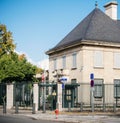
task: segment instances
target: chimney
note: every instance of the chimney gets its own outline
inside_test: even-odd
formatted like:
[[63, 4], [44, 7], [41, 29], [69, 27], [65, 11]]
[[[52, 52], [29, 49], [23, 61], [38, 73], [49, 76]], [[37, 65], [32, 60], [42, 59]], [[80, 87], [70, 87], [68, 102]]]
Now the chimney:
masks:
[[108, 3], [104, 6], [106, 15], [107, 15], [114, 20], [117, 20], [117, 5], [118, 7], [117, 1], [112, 1]]

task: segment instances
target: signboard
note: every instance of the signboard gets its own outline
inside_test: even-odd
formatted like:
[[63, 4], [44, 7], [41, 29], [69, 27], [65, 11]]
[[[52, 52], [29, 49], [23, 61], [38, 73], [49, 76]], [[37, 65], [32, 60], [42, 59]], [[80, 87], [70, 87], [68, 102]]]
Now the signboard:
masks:
[[94, 87], [94, 74], [92, 73], [91, 72], [90, 77], [91, 81], [90, 82], [91, 87]]
[[68, 79], [66, 78], [68, 77], [61, 77], [60, 80], [62, 83], [66, 83]]
[[62, 84], [62, 89], [65, 89], [65, 84], [68, 80], [67, 77], [64, 76], [60, 78], [60, 80]]
[[94, 80], [91, 80], [90, 84], [92, 88], [93, 86], [94, 88]]
[[94, 74], [92, 72], [90, 75], [90, 79], [93, 80], [94, 78]]

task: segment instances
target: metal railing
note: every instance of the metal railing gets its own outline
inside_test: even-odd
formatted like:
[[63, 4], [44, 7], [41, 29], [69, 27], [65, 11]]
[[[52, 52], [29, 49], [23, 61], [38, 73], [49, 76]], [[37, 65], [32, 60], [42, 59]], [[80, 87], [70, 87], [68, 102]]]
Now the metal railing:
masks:
[[[108, 84], [101, 84], [103, 85], [94, 86], [93, 99], [94, 97], [93, 105], [94, 103], [94, 110], [98, 110], [96, 111], [103, 110], [101, 111], [111, 110], [115, 111], [119, 109], [120, 107], [120, 85]], [[74, 107], [75, 108], [80, 108], [80, 111], [87, 110], [92, 110], [91, 99], [91, 87], [89, 83], [85, 83], [80, 84], [78, 96], [79, 96], [79, 98], [77, 102], [75, 102]]]
[[14, 84], [14, 105], [15, 107], [16, 103], [21, 107], [29, 107], [30, 105], [30, 108], [33, 104], [33, 87], [32, 83], [28, 83], [22, 82], [24, 83], [18, 83]]

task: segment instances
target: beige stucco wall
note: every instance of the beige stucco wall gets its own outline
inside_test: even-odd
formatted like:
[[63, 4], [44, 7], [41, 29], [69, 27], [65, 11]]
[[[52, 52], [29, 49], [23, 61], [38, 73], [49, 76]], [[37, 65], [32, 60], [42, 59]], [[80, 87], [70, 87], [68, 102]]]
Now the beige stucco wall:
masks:
[[[78, 82], [89, 82], [90, 80], [90, 73], [94, 73], [95, 78], [103, 78], [105, 83], [113, 83], [113, 80], [116, 79], [120, 79], [120, 69], [115, 69], [114, 66], [114, 54], [115, 52], [120, 53], [120, 50], [116, 48], [97, 47], [93, 46], [90, 47], [86, 46], [82, 46], [84, 47], [80, 48], [69, 50], [63, 53], [58, 53], [54, 55], [50, 56], [49, 63], [49, 74], [50, 80], [54, 80], [53, 74], [54, 68], [54, 61], [53, 61], [56, 57], [57, 61], [57, 70], [62, 69], [62, 58], [65, 54], [66, 58], [66, 69], [69, 70], [69, 80], [76, 78], [77, 78]], [[103, 53], [103, 67], [99, 67], [99, 68], [94, 66], [94, 51], [102, 51]], [[74, 52], [77, 53], [77, 65], [76, 69], [73, 70], [72, 67], [72, 55]]]
[[[102, 78], [104, 79], [104, 83], [107, 84], [107, 83], [111, 84], [109, 83], [113, 84], [113, 80], [116, 79], [120, 79], [120, 69], [115, 69], [114, 66], [114, 53], [120, 53], [120, 50], [116, 48], [108, 48], [104, 47], [106, 48], [102, 47], [103, 48], [95, 47], [89, 47], [85, 46], [84, 48], [83, 46], [83, 82], [88, 82], [90, 79], [90, 73], [94, 73], [94, 77], [97, 78]], [[103, 53], [103, 67], [95, 67], [94, 64], [94, 51], [102, 51]]]

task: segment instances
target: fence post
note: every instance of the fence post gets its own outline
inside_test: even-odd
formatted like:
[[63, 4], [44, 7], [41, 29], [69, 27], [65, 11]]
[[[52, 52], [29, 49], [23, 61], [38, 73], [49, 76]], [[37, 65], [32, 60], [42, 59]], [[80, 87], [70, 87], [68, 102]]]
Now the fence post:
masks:
[[39, 88], [38, 83], [34, 83], [33, 86], [33, 107], [35, 104], [35, 111], [36, 113], [38, 109], [38, 105], [39, 99], [38, 101], [39, 97], [39, 93], [37, 92], [39, 92]]
[[6, 105], [7, 109], [11, 109], [13, 106], [13, 97], [14, 99], [13, 94], [13, 84], [7, 84], [6, 87], [7, 91], [6, 89], [6, 98], [7, 96], [6, 101]]
[[19, 112], [18, 113], [19, 107], [18, 106], [18, 102], [16, 102], [15, 107], [15, 113], [18, 114]]
[[3, 113], [4, 113], [8, 112], [6, 110], [6, 103], [4, 101], [3, 106]]
[[68, 112], [72, 111], [71, 110], [71, 102], [69, 102], [68, 105]]
[[94, 112], [94, 87], [91, 87], [91, 111]]
[[36, 109], [36, 105], [37, 104], [33, 103], [32, 114], [36, 114], [36, 110], [34, 109]]
[[113, 107], [113, 111], [116, 112], [116, 104], [114, 102]]
[[105, 97], [105, 84], [103, 84], [103, 109], [104, 113], [106, 110]]
[[80, 110], [82, 113], [83, 109], [83, 103], [81, 101], [80, 106]]
[[106, 106], [104, 102], [103, 104], [103, 110], [105, 113], [106, 110]]

